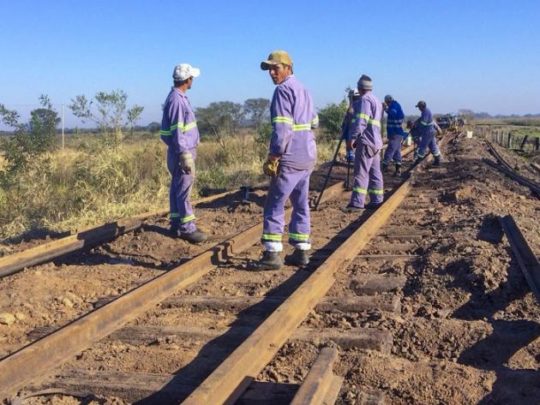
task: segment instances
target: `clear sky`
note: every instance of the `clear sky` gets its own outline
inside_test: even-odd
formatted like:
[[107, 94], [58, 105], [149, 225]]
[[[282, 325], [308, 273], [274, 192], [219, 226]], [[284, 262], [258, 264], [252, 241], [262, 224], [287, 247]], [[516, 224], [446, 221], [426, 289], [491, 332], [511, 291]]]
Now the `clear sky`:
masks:
[[[342, 100], [346, 86], [354, 86], [361, 73], [369, 74], [374, 82], [374, 93], [380, 98], [389, 93], [402, 104], [406, 114], [414, 113], [416, 100], [425, 99], [434, 112], [454, 112], [461, 108], [498, 114], [540, 113], [540, 0], [401, 1], [391, 0], [374, 2], [346, 0], [233, 1], [113, 0], [70, 1], [0, 0], [0, 103], [23, 112], [37, 106], [39, 94], [48, 94], [55, 106], [68, 103], [77, 95], [94, 96], [97, 91], [125, 90], [129, 103], [145, 106], [140, 124], [161, 120], [161, 105], [170, 89], [173, 66], [186, 61], [203, 71], [188, 94], [194, 107], [203, 107], [214, 101], [243, 102], [246, 98], [271, 97], [273, 86], [266, 72], [260, 71], [259, 64], [273, 49], [285, 49], [292, 55], [296, 76], [311, 90], [317, 108]], [[68, 115], [67, 126], [78, 124]]]

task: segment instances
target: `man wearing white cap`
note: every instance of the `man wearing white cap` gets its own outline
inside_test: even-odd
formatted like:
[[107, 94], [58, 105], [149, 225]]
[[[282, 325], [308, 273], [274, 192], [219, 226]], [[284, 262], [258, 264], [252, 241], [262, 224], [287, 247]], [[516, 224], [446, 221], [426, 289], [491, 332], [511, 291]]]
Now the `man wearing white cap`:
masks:
[[194, 78], [200, 76], [200, 70], [186, 63], [175, 66], [173, 73], [174, 86], [165, 100], [160, 134], [163, 141], [168, 145], [167, 160], [167, 165], [172, 177], [170, 188], [170, 232], [174, 237], [178, 237], [192, 243], [201, 243], [208, 237], [195, 226], [195, 216], [190, 201], [190, 195], [195, 173], [196, 148], [199, 143], [199, 134], [193, 110], [185, 93], [191, 88]]

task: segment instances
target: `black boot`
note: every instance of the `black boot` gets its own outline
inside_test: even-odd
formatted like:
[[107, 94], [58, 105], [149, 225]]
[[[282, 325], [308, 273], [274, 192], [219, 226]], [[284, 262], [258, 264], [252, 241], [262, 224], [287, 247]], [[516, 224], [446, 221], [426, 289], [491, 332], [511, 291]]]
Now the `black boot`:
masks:
[[438, 156], [434, 156], [434, 159], [433, 166], [440, 166], [441, 164], [441, 159], [440, 155]]
[[304, 266], [308, 264], [309, 262], [309, 257], [308, 250], [305, 250], [295, 249], [293, 253], [292, 254], [287, 256], [285, 259], [286, 264], [296, 266]]
[[199, 230], [195, 230], [195, 231], [188, 233], [183, 232], [179, 233], [179, 238], [187, 241], [190, 243], [194, 244], [198, 244], [203, 242], [207, 240], [207, 235], [203, 232]]
[[400, 176], [402, 174], [401, 169], [401, 164], [396, 164], [395, 167], [395, 171], [394, 175], [396, 176]]
[[261, 270], [279, 270], [282, 265], [282, 260], [278, 252], [263, 251], [263, 256], [257, 263], [257, 268]]

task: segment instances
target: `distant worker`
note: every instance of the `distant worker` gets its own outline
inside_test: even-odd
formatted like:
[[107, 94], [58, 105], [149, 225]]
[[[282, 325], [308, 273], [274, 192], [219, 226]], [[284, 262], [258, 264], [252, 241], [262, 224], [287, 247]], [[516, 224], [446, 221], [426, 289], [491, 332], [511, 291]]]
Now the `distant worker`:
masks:
[[[354, 121], [351, 127], [351, 144], [355, 149], [354, 184], [350, 204], [343, 210], [349, 212], [360, 211], [365, 208], [376, 208], [382, 203], [384, 196], [383, 178], [381, 170], [380, 153], [382, 146], [381, 130], [382, 104], [372, 92], [372, 81], [370, 77], [362, 74], [357, 85], [361, 98], [354, 103]], [[370, 203], [365, 207], [366, 194], [370, 194]]]
[[311, 248], [310, 237], [310, 212], [308, 195], [309, 191], [310, 176], [315, 164], [317, 155], [314, 135], [312, 130], [318, 126], [318, 119], [310, 94], [293, 74], [293, 62], [287, 52], [277, 49], [269, 55], [267, 60], [261, 62], [261, 70], [268, 70], [272, 81], [276, 86], [270, 108], [272, 127], [272, 132], [267, 159], [263, 167], [264, 173], [271, 177], [268, 193], [265, 204], [262, 242], [264, 250], [262, 259], [258, 263], [258, 269], [277, 270], [283, 265], [280, 253], [283, 249], [282, 239], [285, 223], [285, 202], [290, 198], [292, 205], [292, 214], [288, 229], [289, 243], [295, 247], [293, 254], [286, 257], [286, 263], [299, 266], [308, 264], [309, 260], [308, 252]]
[[433, 119], [430, 109], [428, 109], [425, 101], [420, 101], [415, 105], [421, 111], [421, 115], [419, 119], [417, 119], [413, 127], [421, 139], [417, 150], [416, 163], [424, 159], [427, 153], [427, 148], [429, 148], [434, 157], [434, 161], [433, 165], [439, 166], [441, 162], [441, 153], [438, 146], [435, 134], [441, 132], [440, 128]]
[[394, 162], [395, 166], [395, 175], [400, 175], [402, 162], [401, 147], [405, 133], [402, 127], [404, 116], [404, 114], [400, 105], [391, 95], [385, 95], [384, 109], [387, 114], [387, 130], [388, 144], [383, 158], [382, 167], [383, 171], [387, 170], [390, 163]]
[[190, 201], [190, 196], [195, 174], [195, 168], [196, 150], [199, 143], [199, 134], [193, 110], [185, 93], [191, 88], [194, 78], [200, 76], [200, 69], [195, 68], [188, 64], [180, 64], [173, 69], [173, 78], [174, 86], [165, 100], [160, 134], [162, 140], [168, 145], [167, 158], [167, 166], [172, 178], [170, 188], [170, 232], [174, 237], [178, 237], [192, 243], [202, 243], [208, 237], [195, 226], [195, 216]]
[[350, 130], [354, 117], [354, 113], [353, 104], [360, 98], [360, 94], [357, 89], [349, 90], [348, 97], [349, 105], [343, 119], [341, 127], [342, 137], [346, 142], [346, 158], [347, 162], [354, 162], [354, 149], [349, 141], [350, 139]]

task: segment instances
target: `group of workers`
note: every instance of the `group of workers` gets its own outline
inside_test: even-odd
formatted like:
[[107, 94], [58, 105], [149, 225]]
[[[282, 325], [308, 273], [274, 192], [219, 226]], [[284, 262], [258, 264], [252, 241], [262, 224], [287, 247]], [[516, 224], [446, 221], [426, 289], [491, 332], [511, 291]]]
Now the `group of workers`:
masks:
[[[315, 166], [317, 153], [313, 130], [318, 127], [318, 117], [310, 94], [293, 73], [293, 61], [286, 51], [278, 50], [271, 53], [260, 65], [261, 69], [269, 72], [270, 78], [276, 86], [270, 106], [272, 132], [267, 159], [263, 165], [263, 171], [271, 178], [263, 213], [262, 258], [255, 264], [258, 270], [277, 270], [284, 264], [281, 255], [283, 248], [282, 240], [285, 226], [285, 202], [290, 199], [292, 207], [292, 214], [288, 228], [288, 241], [294, 248], [293, 253], [285, 257], [285, 263], [296, 266], [306, 266], [309, 262], [309, 252], [311, 248], [309, 193], [310, 176]], [[398, 102], [387, 94], [382, 104], [373, 93], [373, 84], [370, 76], [362, 75], [358, 81], [356, 90], [350, 93], [350, 104], [344, 119], [342, 128], [347, 147], [347, 158], [354, 161], [354, 181], [351, 198], [344, 212], [353, 212], [376, 208], [383, 203], [384, 192], [382, 171], [386, 170], [392, 161], [395, 165], [397, 174], [401, 174], [401, 144], [406, 134], [403, 129], [404, 114]], [[200, 70], [184, 63], [175, 67], [173, 71], [173, 87], [165, 100], [160, 136], [168, 146], [167, 165], [172, 178], [170, 188], [170, 234], [192, 243], [201, 243], [207, 239], [207, 235], [196, 227], [194, 211], [189, 200], [195, 174], [195, 163], [199, 134], [193, 110], [185, 93], [191, 88], [194, 79], [200, 75]], [[435, 135], [439, 130], [425, 102], [421, 101], [415, 106], [421, 110], [421, 116], [417, 121], [408, 123], [409, 130], [418, 143], [416, 161], [422, 160], [426, 155], [428, 147], [434, 156], [434, 165], [440, 165], [440, 154]], [[383, 112], [387, 112], [387, 125], [388, 145], [381, 164], [380, 152], [382, 148], [381, 123]], [[369, 194], [369, 205], [365, 200]]]

